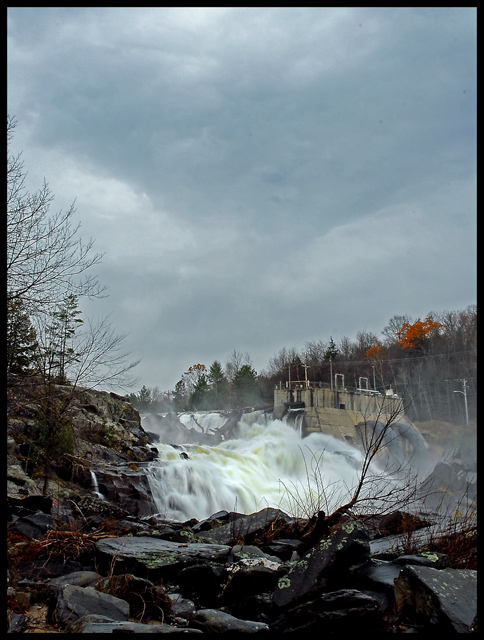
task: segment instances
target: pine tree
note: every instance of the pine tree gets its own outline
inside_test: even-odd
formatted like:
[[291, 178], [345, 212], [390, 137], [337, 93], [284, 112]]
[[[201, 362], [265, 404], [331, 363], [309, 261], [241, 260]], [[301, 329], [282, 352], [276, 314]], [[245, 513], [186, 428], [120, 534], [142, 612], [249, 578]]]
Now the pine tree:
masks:
[[12, 373], [23, 374], [27, 374], [31, 373], [36, 369], [35, 356], [38, 349], [38, 345], [36, 333], [31, 323], [29, 315], [25, 311], [23, 303], [20, 299], [7, 300], [7, 371]]
[[257, 381], [257, 373], [248, 363], [242, 366], [234, 377], [233, 384], [235, 391], [236, 401], [238, 406], [248, 406], [260, 401], [260, 393]]
[[77, 355], [74, 345], [74, 337], [79, 326], [84, 322], [78, 316], [82, 313], [78, 308], [78, 297], [72, 294], [68, 294], [52, 314], [52, 322], [47, 328], [47, 335], [48, 343], [45, 349], [45, 372], [50, 377], [55, 377], [60, 382], [67, 382], [67, 370], [69, 365], [77, 360]]

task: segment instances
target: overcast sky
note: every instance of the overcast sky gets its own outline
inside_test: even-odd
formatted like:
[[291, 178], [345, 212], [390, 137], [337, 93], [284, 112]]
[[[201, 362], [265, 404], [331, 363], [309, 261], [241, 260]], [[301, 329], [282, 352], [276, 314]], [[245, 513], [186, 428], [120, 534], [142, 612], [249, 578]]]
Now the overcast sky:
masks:
[[302, 349], [307, 341], [354, 338], [359, 330], [380, 333], [395, 314], [424, 318], [429, 312], [460, 309], [476, 302], [476, 8], [28, 8], [8, 8], [8, 111], [18, 122], [11, 151], [22, 151], [31, 191], [38, 189], [45, 177], [55, 195], [53, 211], [67, 208], [75, 198], [82, 238], [95, 238], [95, 250], [106, 253], [97, 271], [110, 296], [85, 308], [85, 314], [111, 317], [118, 332], [129, 334], [124, 344], [139, 364], [139, 384], [169, 390], [193, 363], [225, 362], [233, 350], [248, 353], [258, 373], [282, 347]]

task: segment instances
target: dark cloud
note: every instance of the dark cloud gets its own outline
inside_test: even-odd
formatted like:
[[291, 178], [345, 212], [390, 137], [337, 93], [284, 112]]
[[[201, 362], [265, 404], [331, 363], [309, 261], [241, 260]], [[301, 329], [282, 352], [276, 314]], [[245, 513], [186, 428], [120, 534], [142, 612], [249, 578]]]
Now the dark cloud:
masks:
[[476, 68], [476, 8], [18, 8], [8, 9], [8, 111], [19, 119], [15, 143], [22, 150], [33, 186], [45, 176], [56, 195], [56, 205], [65, 206], [76, 197], [82, 229], [106, 255], [99, 274], [112, 294], [102, 305], [129, 336], [130, 347], [142, 361], [139, 374], [148, 386], [171, 387], [193, 360], [225, 359], [233, 349], [249, 352], [259, 370], [276, 350], [335, 334], [352, 336], [363, 327], [378, 333], [395, 313], [422, 315], [431, 310], [459, 308], [475, 302]]

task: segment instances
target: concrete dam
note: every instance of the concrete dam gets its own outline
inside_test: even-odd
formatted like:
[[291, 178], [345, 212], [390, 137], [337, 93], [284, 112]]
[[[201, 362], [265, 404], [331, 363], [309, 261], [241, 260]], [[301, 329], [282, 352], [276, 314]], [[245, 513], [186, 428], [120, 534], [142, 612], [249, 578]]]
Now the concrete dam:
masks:
[[385, 456], [402, 465], [412, 460], [419, 461], [426, 456], [427, 444], [418, 430], [405, 414], [403, 400], [389, 388], [384, 395], [377, 391], [366, 388], [351, 390], [344, 388], [327, 388], [307, 381], [291, 382], [274, 390], [274, 418], [298, 422], [302, 438], [314, 432], [323, 432], [363, 450], [383, 431], [381, 456]]

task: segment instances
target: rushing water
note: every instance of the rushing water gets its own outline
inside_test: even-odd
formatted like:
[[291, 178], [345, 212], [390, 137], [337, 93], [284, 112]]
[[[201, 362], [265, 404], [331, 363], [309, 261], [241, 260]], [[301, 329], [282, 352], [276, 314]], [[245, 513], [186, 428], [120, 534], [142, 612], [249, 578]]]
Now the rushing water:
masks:
[[[294, 516], [305, 517], [321, 508], [328, 512], [343, 503], [356, 483], [361, 455], [357, 449], [326, 434], [314, 433], [302, 440], [297, 423], [293, 426], [257, 413], [245, 415], [238, 425], [237, 436], [214, 446], [194, 444], [181, 444], [158, 443], [159, 459], [151, 463], [148, 469], [148, 477], [159, 515], [167, 519], [184, 520], [191, 518], [203, 519], [220, 510], [250, 513], [268, 506], [278, 508]], [[196, 421], [199, 431], [204, 429], [199, 416]], [[217, 418], [206, 418], [213, 425]], [[190, 423], [187, 416], [184, 424]]]

